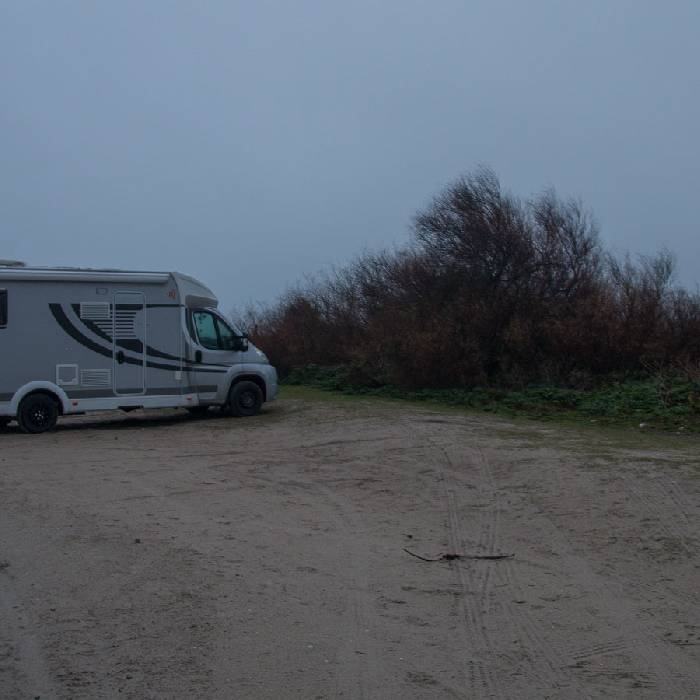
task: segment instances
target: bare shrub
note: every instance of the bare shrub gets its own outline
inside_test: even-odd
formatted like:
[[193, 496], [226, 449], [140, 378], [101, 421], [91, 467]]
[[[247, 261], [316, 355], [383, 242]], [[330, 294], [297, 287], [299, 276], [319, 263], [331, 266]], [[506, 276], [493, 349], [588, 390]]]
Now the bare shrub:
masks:
[[577, 200], [561, 200], [551, 189], [525, 202], [503, 190], [494, 172], [482, 167], [450, 185], [414, 217], [414, 244], [405, 250], [362, 255], [354, 262], [287, 292], [272, 307], [247, 310], [241, 319], [254, 341], [262, 345], [282, 372], [307, 364], [351, 366], [359, 383], [421, 388], [465, 387], [488, 383], [520, 385], [536, 382], [582, 385], [611, 372], [650, 372], [650, 366], [684, 368], [687, 373], [700, 365], [700, 297], [673, 285], [674, 258], [667, 250], [650, 257], [615, 259], [603, 250], [594, 218]]

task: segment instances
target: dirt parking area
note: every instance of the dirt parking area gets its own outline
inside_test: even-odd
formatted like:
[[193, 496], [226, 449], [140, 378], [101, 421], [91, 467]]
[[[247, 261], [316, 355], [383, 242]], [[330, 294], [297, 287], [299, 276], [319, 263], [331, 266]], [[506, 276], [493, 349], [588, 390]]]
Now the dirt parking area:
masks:
[[[0, 698], [309, 698], [695, 698], [700, 696], [700, 442], [694, 438], [655, 437], [477, 417], [401, 404], [328, 398], [299, 394], [273, 403], [254, 419], [194, 419], [180, 412], [81, 417], [65, 420], [53, 434], [27, 437], [11, 429], [0, 436]], [[423, 556], [513, 554], [513, 558], [423, 561], [404, 550]]]

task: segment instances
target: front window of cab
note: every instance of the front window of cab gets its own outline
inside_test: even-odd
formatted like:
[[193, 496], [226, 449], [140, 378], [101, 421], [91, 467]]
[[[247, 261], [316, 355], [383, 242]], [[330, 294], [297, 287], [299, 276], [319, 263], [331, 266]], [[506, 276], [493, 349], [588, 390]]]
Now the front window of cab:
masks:
[[211, 313], [202, 311], [196, 311], [192, 314], [199, 344], [208, 349], [220, 349], [215, 317]]
[[205, 310], [192, 311], [192, 320], [199, 344], [208, 349], [217, 350], [233, 350], [238, 349], [237, 345], [239, 338], [231, 328], [217, 316], [210, 312]]
[[224, 322], [217, 318], [216, 320], [217, 328], [219, 332], [219, 337], [222, 349], [227, 350], [232, 350], [236, 349], [236, 344], [237, 338], [232, 329], [227, 326]]

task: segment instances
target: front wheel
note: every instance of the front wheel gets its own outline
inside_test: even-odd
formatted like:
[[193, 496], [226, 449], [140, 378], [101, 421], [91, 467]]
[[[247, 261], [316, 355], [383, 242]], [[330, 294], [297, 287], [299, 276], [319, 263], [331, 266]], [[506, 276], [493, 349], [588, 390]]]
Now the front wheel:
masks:
[[17, 417], [20, 429], [24, 432], [33, 434], [40, 433], [51, 430], [55, 427], [58, 416], [58, 406], [55, 400], [51, 396], [41, 393], [34, 393], [24, 398], [20, 404]]
[[227, 405], [229, 413], [234, 416], [245, 417], [255, 415], [259, 413], [263, 402], [263, 396], [262, 391], [258, 385], [251, 381], [242, 381], [237, 383], [231, 388]]

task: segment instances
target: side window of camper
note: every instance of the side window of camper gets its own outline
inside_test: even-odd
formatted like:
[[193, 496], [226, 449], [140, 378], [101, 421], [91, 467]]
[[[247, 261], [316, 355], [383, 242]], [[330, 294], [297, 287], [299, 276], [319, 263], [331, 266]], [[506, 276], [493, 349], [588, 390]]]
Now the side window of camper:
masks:
[[232, 330], [220, 319], [217, 319], [217, 324], [219, 332], [219, 336], [221, 341], [221, 349], [226, 350], [231, 350], [235, 349], [235, 341], [236, 337]]
[[199, 342], [204, 347], [210, 349], [219, 349], [219, 340], [215, 323], [215, 318], [211, 313], [203, 311], [195, 311], [192, 315]]
[[0, 328], [4, 328], [7, 326], [8, 318], [8, 293], [6, 289], [0, 289]]

